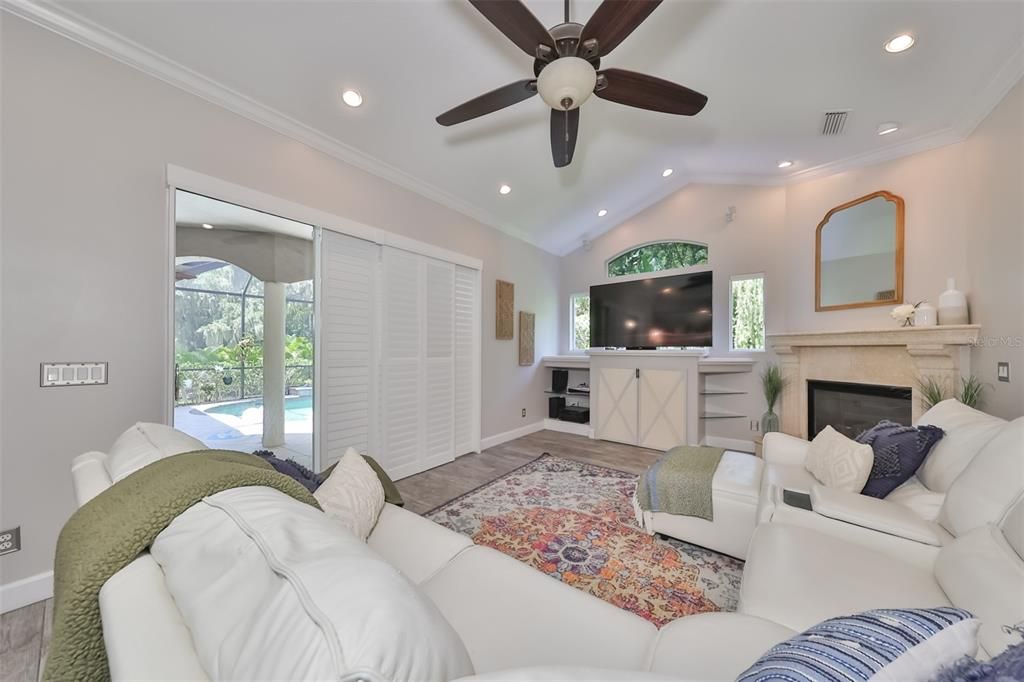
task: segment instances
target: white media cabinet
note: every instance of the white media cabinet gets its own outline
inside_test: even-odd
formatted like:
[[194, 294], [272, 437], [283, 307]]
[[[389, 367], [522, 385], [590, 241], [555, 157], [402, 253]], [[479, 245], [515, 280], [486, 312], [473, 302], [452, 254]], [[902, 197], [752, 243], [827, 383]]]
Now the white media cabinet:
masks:
[[541, 360], [545, 369], [569, 369], [569, 388], [585, 381], [592, 388], [589, 396], [567, 392], [552, 394], [549, 370], [547, 395], [565, 395], [569, 404], [579, 401], [590, 406], [590, 424], [578, 424], [552, 419], [545, 420], [545, 428], [661, 450], [681, 444], [698, 445], [705, 441], [705, 422], [709, 419], [743, 418], [747, 415], [720, 409], [707, 409], [704, 402], [713, 395], [717, 401], [728, 395], [741, 395], [743, 391], [723, 390], [712, 384], [716, 375], [751, 372], [755, 361], [751, 359], [708, 358], [703, 351], [681, 350], [633, 351], [595, 349], [584, 355], [547, 356]]

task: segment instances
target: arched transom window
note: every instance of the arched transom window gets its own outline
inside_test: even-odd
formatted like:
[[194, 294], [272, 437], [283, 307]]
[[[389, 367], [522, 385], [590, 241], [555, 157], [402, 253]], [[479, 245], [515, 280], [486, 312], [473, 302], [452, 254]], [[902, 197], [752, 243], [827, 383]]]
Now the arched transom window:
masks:
[[683, 241], [665, 241], [641, 245], [630, 249], [610, 259], [607, 264], [608, 277], [614, 277], [655, 272], [704, 265], [708, 264], [708, 248], [705, 244]]

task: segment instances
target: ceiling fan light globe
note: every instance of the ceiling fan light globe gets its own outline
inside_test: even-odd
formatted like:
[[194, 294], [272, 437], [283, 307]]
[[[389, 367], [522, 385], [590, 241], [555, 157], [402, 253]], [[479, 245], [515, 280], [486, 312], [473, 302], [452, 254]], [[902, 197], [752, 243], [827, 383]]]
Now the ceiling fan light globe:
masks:
[[561, 57], [544, 67], [537, 80], [537, 90], [541, 97], [550, 108], [558, 110], [569, 110], [577, 108], [585, 102], [593, 92], [596, 84], [596, 72], [593, 66], [585, 60], [577, 57]]

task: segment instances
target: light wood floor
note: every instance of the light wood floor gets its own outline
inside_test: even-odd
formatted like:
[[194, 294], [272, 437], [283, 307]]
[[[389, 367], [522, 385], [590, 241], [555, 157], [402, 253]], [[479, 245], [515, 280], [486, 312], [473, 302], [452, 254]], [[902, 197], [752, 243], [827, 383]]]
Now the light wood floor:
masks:
[[[482, 453], [463, 456], [450, 463], [396, 482], [409, 510], [423, 513], [517, 468], [545, 453], [640, 474], [659, 456], [660, 452], [550, 431], [542, 431], [490, 448]], [[4, 682], [33, 682], [39, 678], [49, 642], [52, 600], [46, 600], [0, 616], [0, 679]]]

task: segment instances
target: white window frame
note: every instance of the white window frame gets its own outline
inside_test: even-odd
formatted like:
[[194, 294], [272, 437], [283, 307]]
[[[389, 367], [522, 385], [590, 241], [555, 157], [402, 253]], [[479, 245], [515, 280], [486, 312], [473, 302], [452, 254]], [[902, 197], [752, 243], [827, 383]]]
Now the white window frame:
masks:
[[568, 340], [568, 349], [570, 353], [577, 354], [583, 354], [590, 348], [575, 348], [575, 300], [580, 297], [585, 297], [589, 299], [589, 292], [578, 292], [570, 294], [568, 302], [569, 303], [568, 330], [569, 337]]
[[[763, 272], [729, 276], [728, 301], [728, 348], [729, 352], [741, 353], [762, 353], [766, 352], [767, 340], [767, 326], [766, 295], [767, 283], [765, 275]], [[754, 279], [762, 279], [762, 291], [761, 302], [762, 312], [765, 322], [765, 329], [763, 337], [762, 346], [760, 349], [743, 349], [735, 348], [733, 342], [733, 299], [732, 290], [734, 282], [741, 281], [751, 280]]]

